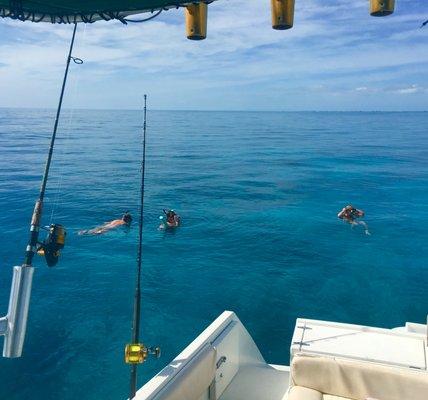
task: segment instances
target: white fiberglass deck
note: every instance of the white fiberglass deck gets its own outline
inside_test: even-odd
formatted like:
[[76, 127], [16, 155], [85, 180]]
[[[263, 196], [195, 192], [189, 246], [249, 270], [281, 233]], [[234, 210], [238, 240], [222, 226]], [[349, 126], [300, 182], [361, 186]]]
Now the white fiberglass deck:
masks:
[[[253, 340], [237, 317], [233, 312], [224, 312], [181, 353], [164, 369], [137, 392], [136, 399], [141, 400], [241, 400], [280, 400], [286, 395], [289, 382], [289, 367], [277, 366], [267, 364], [263, 358]], [[214, 369], [210, 370], [211, 354], [215, 355]]]
[[283, 399], [287, 392], [289, 385], [289, 367], [273, 365], [268, 364], [264, 366], [249, 366], [241, 368], [218, 400], [266, 400], [279, 400]]
[[[224, 312], [165, 368], [137, 392], [136, 400], [299, 400], [298, 390], [307, 390], [295, 380], [315, 385], [322, 381], [321, 386], [329, 380], [324, 379], [319, 368], [329, 373], [339, 365], [343, 368], [337, 377], [329, 381], [337, 384], [338, 392], [342, 391], [342, 398], [360, 398], [347, 393], [355, 389], [362, 393], [379, 392], [378, 377], [384, 379], [383, 388], [392, 390], [393, 396], [402, 391], [402, 385], [406, 386], [405, 392], [415, 399], [425, 399], [424, 388], [428, 388], [428, 377], [426, 357], [426, 325], [410, 324], [392, 330], [320, 321], [297, 319], [291, 346], [292, 367], [267, 364], [248, 332], [233, 312]], [[334, 396], [326, 397], [318, 387], [318, 399], [339, 398]], [[413, 400], [409, 398], [391, 397], [398, 400]], [[413, 380], [419, 389], [414, 391]], [[366, 398], [366, 394], [360, 396], [362, 400]], [[349, 371], [349, 376], [343, 373]], [[310, 372], [315, 364], [318, 365]]]
[[321, 321], [298, 319], [292, 341], [291, 354], [300, 353], [321, 354], [350, 359], [362, 360], [377, 363], [403, 367], [423, 370], [427, 370], [426, 353], [426, 334], [417, 334], [402, 330], [392, 330], [355, 325], [334, 323]]

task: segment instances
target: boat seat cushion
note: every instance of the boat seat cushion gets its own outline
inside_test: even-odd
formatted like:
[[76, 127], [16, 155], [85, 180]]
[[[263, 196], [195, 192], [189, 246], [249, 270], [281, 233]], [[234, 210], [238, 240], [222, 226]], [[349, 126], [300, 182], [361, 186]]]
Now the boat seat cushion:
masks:
[[[428, 373], [421, 371], [417, 371], [398, 367], [382, 365], [354, 360], [348, 360], [325, 356], [317, 356], [302, 354], [294, 355], [291, 370], [292, 386], [301, 386], [315, 390], [325, 395], [332, 395], [357, 400], [428, 400]], [[324, 397], [325, 400], [333, 400], [329, 397]]]
[[323, 400], [323, 395], [321, 392], [308, 388], [300, 386], [292, 386], [289, 392], [287, 400]]
[[[300, 386], [291, 387], [287, 397], [282, 400], [351, 400], [346, 398], [342, 397], [325, 394], [322, 393], [313, 389], [308, 388]], [[372, 399], [375, 400], [377, 399]]]
[[210, 345], [206, 345], [173, 379], [156, 397], [156, 400], [198, 400], [207, 392], [210, 385], [215, 378], [216, 366], [216, 350]]

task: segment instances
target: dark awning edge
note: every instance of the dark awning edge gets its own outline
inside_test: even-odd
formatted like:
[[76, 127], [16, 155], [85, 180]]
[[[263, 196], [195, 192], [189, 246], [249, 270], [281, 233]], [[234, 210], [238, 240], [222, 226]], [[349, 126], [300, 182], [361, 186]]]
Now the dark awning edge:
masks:
[[125, 24], [127, 23], [125, 18], [130, 15], [139, 14], [148, 12], [153, 13], [162, 10], [166, 11], [173, 8], [177, 9], [193, 3], [211, 3], [216, 0], [196, 0], [188, 1], [170, 1], [171, 4], [163, 7], [137, 10], [119, 11], [101, 11], [97, 10], [90, 14], [86, 13], [72, 13], [68, 14], [50, 13], [42, 14], [22, 8], [14, 8], [0, 7], [0, 17], [5, 18], [10, 18], [15, 20], [37, 22], [49, 22], [55, 24], [93, 23], [100, 20], [108, 21], [111, 20], [117, 20]]

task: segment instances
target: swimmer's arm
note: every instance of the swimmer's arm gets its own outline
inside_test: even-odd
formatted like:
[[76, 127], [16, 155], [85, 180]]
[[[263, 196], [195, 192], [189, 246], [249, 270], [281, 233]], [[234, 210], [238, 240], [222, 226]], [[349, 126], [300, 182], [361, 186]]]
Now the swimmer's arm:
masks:
[[346, 209], [343, 209], [337, 214], [338, 218], [342, 219], [344, 218], [345, 210]]

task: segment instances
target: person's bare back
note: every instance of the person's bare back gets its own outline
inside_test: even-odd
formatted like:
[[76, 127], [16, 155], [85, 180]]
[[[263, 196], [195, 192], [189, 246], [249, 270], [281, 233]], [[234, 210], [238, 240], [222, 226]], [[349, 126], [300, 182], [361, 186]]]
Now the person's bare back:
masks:
[[100, 235], [105, 233], [120, 226], [130, 226], [132, 221], [132, 217], [127, 211], [122, 217], [121, 219], [117, 219], [109, 222], [105, 222], [104, 224], [88, 230], [82, 230], [77, 233], [80, 235]]

